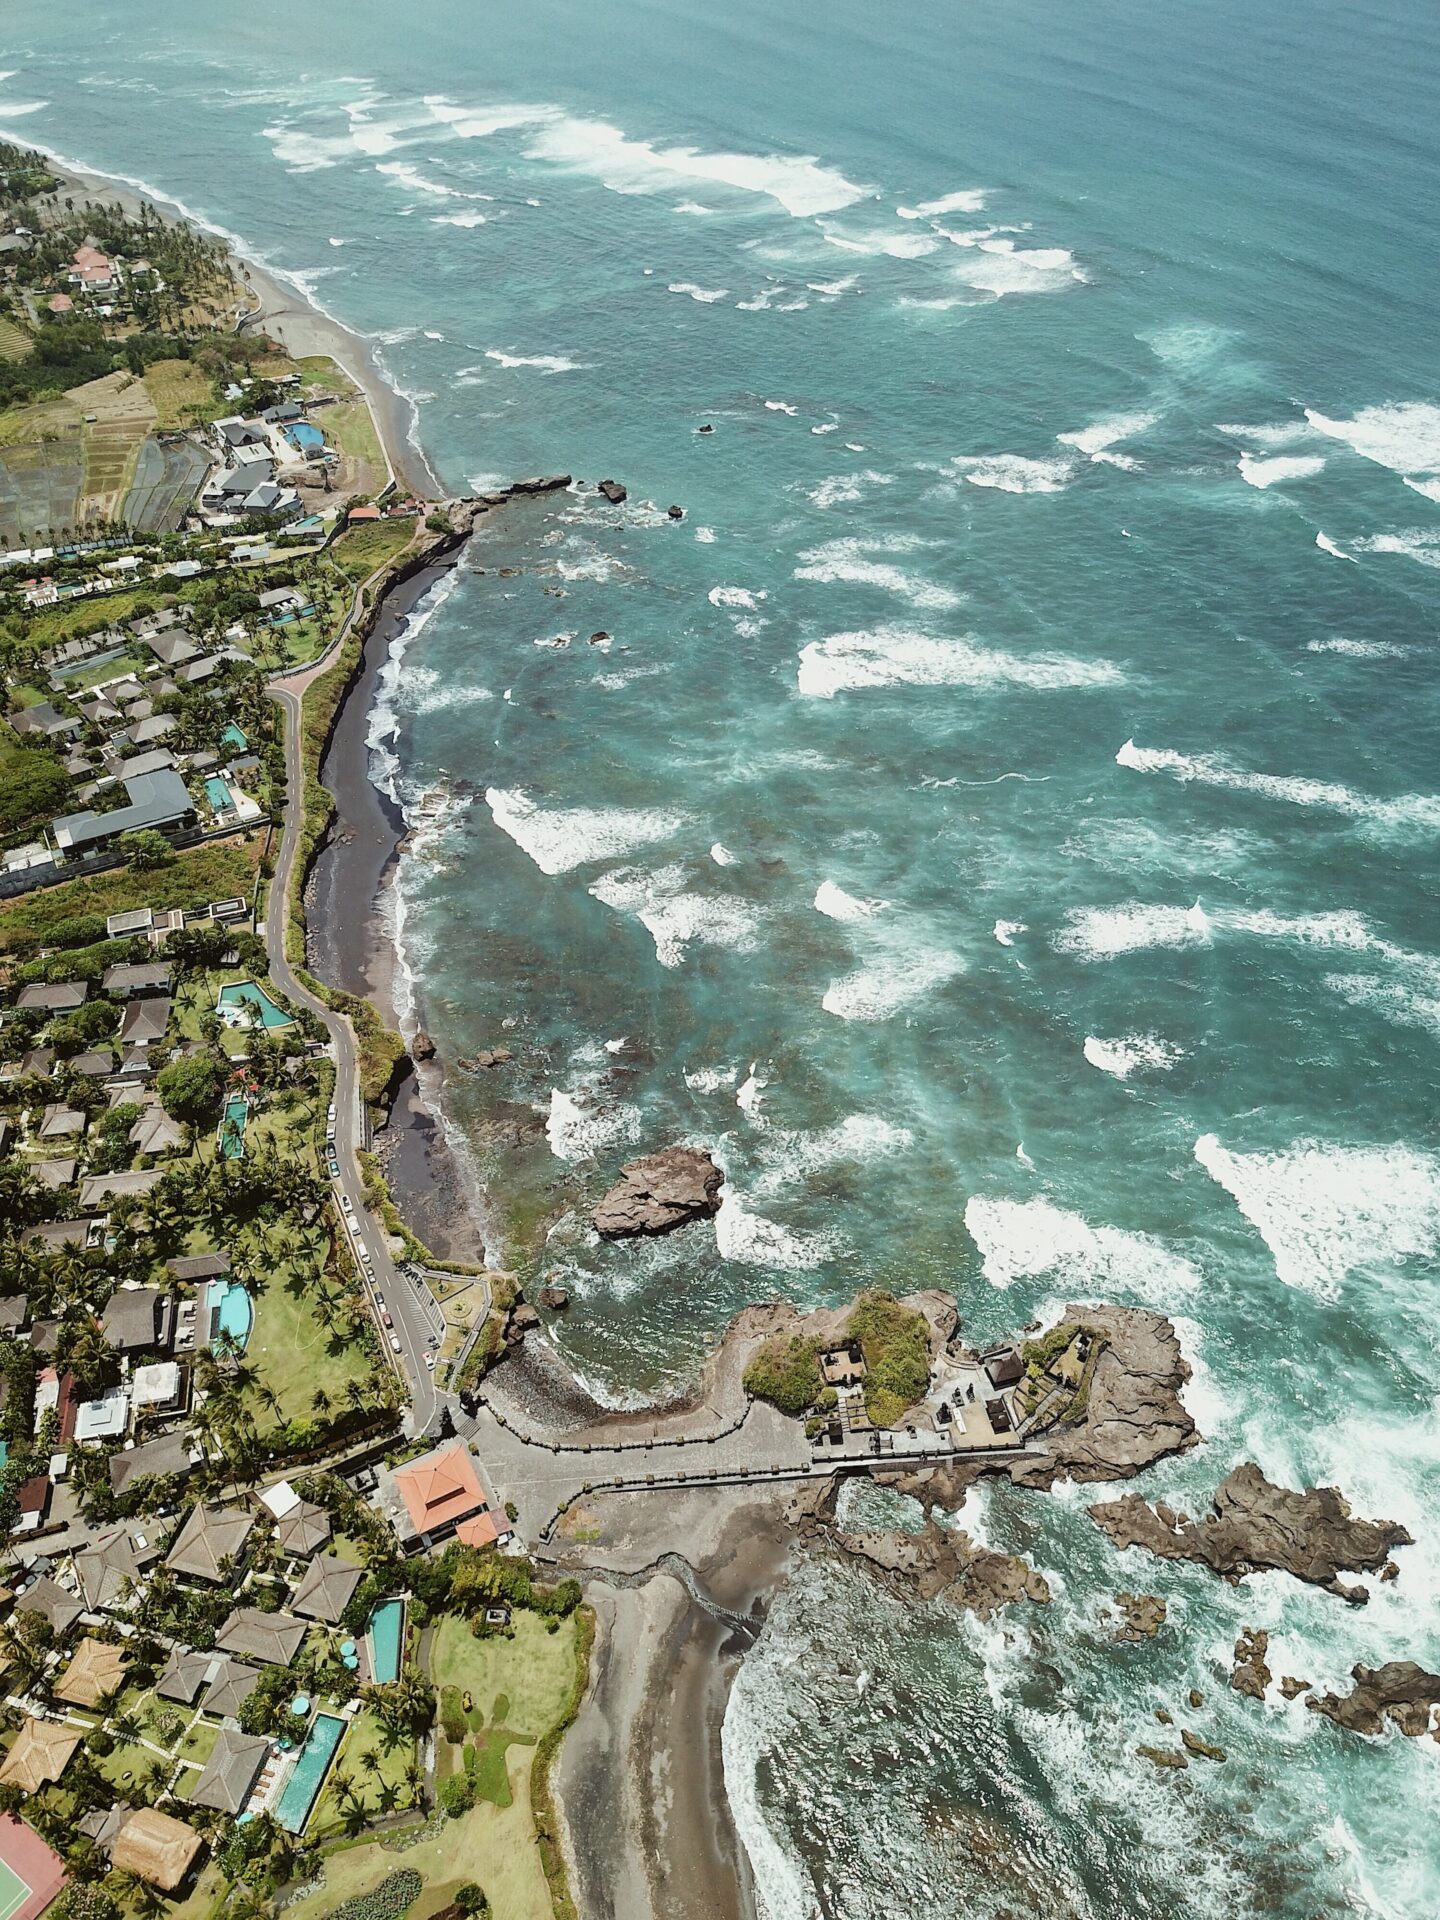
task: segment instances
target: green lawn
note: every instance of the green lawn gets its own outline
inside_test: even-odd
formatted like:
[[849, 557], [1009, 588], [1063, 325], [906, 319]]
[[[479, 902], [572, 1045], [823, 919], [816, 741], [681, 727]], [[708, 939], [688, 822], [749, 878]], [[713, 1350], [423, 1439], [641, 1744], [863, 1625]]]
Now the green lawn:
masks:
[[563, 1714], [573, 1685], [577, 1652], [575, 1617], [563, 1621], [555, 1634], [549, 1634], [540, 1615], [518, 1608], [513, 1617], [514, 1637], [474, 1637], [466, 1620], [448, 1614], [435, 1624], [431, 1656], [432, 1676], [437, 1687], [449, 1685], [471, 1694], [477, 1712], [489, 1726], [497, 1720], [497, 1701], [504, 1701], [503, 1722], [508, 1731], [537, 1740]]
[[323, 425], [327, 437], [353, 458], [366, 461], [377, 470], [377, 479], [384, 474], [386, 463], [372, 416], [366, 399], [362, 396], [326, 408], [316, 416], [316, 423]]
[[326, 1920], [341, 1901], [373, 1889], [396, 1867], [414, 1868], [421, 1874], [425, 1889], [405, 1920], [427, 1920], [452, 1902], [460, 1883], [476, 1879], [490, 1899], [493, 1920], [553, 1920], [553, 1906], [536, 1847], [530, 1805], [531, 1748], [514, 1748], [510, 1752], [511, 1805], [503, 1808], [483, 1801], [457, 1820], [447, 1821], [434, 1836], [401, 1851], [374, 1841], [331, 1853], [325, 1861], [323, 1886], [286, 1910], [287, 1920]]
[[324, 1296], [338, 1301], [341, 1290], [332, 1284], [304, 1280], [304, 1252], [299, 1242], [283, 1227], [264, 1234], [264, 1252], [253, 1261], [258, 1271], [268, 1274], [268, 1283], [256, 1303], [255, 1324], [246, 1351], [246, 1360], [255, 1367], [260, 1384], [276, 1394], [280, 1421], [315, 1418], [314, 1395], [322, 1387], [336, 1413], [346, 1408], [345, 1392], [350, 1382], [367, 1383], [373, 1370], [370, 1357], [359, 1341], [347, 1341], [338, 1327], [328, 1332], [317, 1309]]
[[342, 395], [348, 395], [356, 391], [355, 383], [339, 364], [328, 356], [306, 356], [296, 363], [307, 385]]
[[410, 518], [397, 520], [363, 523], [349, 530], [338, 539], [329, 550], [330, 557], [350, 579], [358, 583], [367, 578], [380, 566], [400, 553], [412, 540], [417, 530], [417, 522]]

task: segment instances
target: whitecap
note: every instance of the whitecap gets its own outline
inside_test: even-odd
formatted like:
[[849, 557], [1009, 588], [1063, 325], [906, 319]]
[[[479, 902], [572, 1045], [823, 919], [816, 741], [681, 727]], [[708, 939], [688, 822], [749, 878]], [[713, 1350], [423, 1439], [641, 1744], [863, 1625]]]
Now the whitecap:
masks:
[[586, 1090], [566, 1091], [552, 1088], [545, 1130], [552, 1154], [557, 1158], [572, 1163], [593, 1159], [597, 1154], [639, 1140], [641, 1115], [636, 1109], [618, 1104], [593, 1104], [591, 1095]]
[[915, 950], [877, 957], [869, 964], [831, 981], [822, 999], [823, 1010], [841, 1019], [866, 1023], [888, 1020], [907, 1006], [922, 999], [963, 972], [963, 963], [953, 954], [935, 951]]
[[1128, 1295], [1158, 1306], [1195, 1291], [1201, 1280], [1200, 1270], [1188, 1259], [1171, 1251], [1150, 1235], [1103, 1226], [1093, 1227], [1082, 1216], [1039, 1196], [1022, 1201], [973, 1195], [965, 1205], [965, 1227], [982, 1255], [982, 1271], [992, 1286], [1003, 1290], [1019, 1280], [1054, 1274], [1067, 1288], [1101, 1291], [1107, 1298]]
[[933, 235], [914, 232], [887, 232], [879, 229], [864, 233], [846, 232], [822, 227], [825, 240], [837, 248], [857, 254], [905, 259], [920, 258], [936, 252], [942, 243]]
[[440, 214], [431, 217], [431, 224], [443, 224], [462, 229], [472, 229], [487, 223], [487, 216], [477, 209], [468, 209], [459, 212]]
[[442, 96], [425, 96], [424, 103], [435, 119], [447, 125], [454, 136], [461, 139], [486, 138], [500, 132], [548, 121], [559, 116], [559, 109], [549, 105], [508, 104], [476, 109], [459, 108]]
[[1212, 925], [1198, 903], [1189, 908], [1131, 902], [1107, 908], [1080, 908], [1067, 910], [1064, 927], [1052, 938], [1056, 950], [1089, 960], [1104, 959], [1157, 948], [1185, 948], [1209, 944]]
[[1062, 248], [1018, 248], [1012, 239], [991, 238], [979, 241], [974, 251], [950, 269], [952, 277], [999, 299], [1012, 294], [1055, 292], [1087, 278], [1070, 251]]
[[766, 411], [781, 413], [789, 417], [794, 417], [798, 415], [799, 409], [797, 405], [789, 402], [766, 399], [763, 404]]
[[1387, 534], [1378, 534], [1357, 540], [1352, 543], [1356, 552], [1407, 557], [1428, 568], [1440, 568], [1440, 530], [1427, 528]]
[[618, 870], [602, 877], [589, 887], [591, 895], [617, 912], [635, 916], [651, 935], [659, 963], [668, 968], [680, 967], [694, 943], [747, 952], [757, 944], [760, 919], [758, 910], [736, 896], [706, 894], [690, 890], [684, 868], [674, 865], [651, 871], [634, 868]]
[[865, 899], [850, 895], [833, 882], [826, 880], [817, 889], [813, 904], [817, 911], [836, 921], [849, 922], [868, 920], [888, 906], [886, 901]]
[[993, 456], [958, 456], [951, 462], [956, 472], [972, 485], [1019, 494], [1057, 493], [1063, 491], [1075, 476], [1075, 463], [1068, 457], [1030, 458], [1013, 454], [1002, 454]]
[[578, 363], [562, 355], [532, 355], [514, 354], [494, 349], [485, 351], [485, 358], [504, 369], [531, 368], [545, 375], [550, 375], [590, 369], [594, 363]]
[[1344, 552], [1331, 538], [1322, 531], [1316, 534], [1315, 545], [1322, 551], [1334, 557], [1353, 562], [1353, 556]]
[[1086, 1035], [1082, 1053], [1089, 1064], [1117, 1079], [1125, 1080], [1141, 1068], [1168, 1072], [1183, 1056], [1182, 1049], [1154, 1034], [1133, 1033], [1109, 1039]]
[[1187, 756], [1171, 749], [1139, 748], [1129, 739], [1116, 754], [1116, 764], [1137, 771], [1167, 773], [1183, 784], [1193, 783], [1231, 791], [1251, 792], [1286, 804], [1341, 813], [1379, 831], [1394, 832], [1415, 828], [1432, 833], [1440, 830], [1440, 796], [1406, 795], [1384, 800], [1340, 785], [1300, 776], [1282, 776], [1248, 772], [1212, 755]]
[[1393, 642], [1360, 640], [1337, 636], [1324, 639], [1316, 639], [1307, 643], [1306, 651], [1319, 654], [1330, 654], [1356, 659], [1373, 660], [1406, 658], [1409, 649]]
[[707, 597], [711, 605], [722, 608], [739, 608], [754, 611], [760, 602], [767, 598], [765, 590], [752, 590], [728, 586], [718, 586], [709, 590]]
[[1305, 1138], [1280, 1151], [1244, 1154], [1227, 1150], [1212, 1133], [1195, 1142], [1195, 1160], [1227, 1191], [1268, 1248], [1279, 1280], [1325, 1301], [1337, 1298], [1349, 1274], [1399, 1265], [1413, 1256], [1432, 1257], [1440, 1243], [1440, 1159], [1407, 1146], [1336, 1146]]
[[896, 207], [898, 217], [909, 220], [942, 216], [957, 211], [976, 213], [983, 211], [988, 189], [961, 189], [911, 207]]
[[839, 633], [804, 646], [798, 659], [797, 686], [802, 696], [828, 699], [845, 690], [906, 686], [955, 685], [985, 690], [1013, 687], [1042, 691], [1107, 687], [1122, 684], [1122, 674], [1105, 660], [1087, 661], [1061, 654], [1039, 653], [1024, 657], [982, 647], [969, 639], [947, 638], [907, 627], [885, 626], [874, 629]]
[[914, 551], [921, 543], [908, 536], [869, 539], [847, 538], [826, 543], [801, 553], [792, 577], [821, 584], [869, 585], [894, 594], [918, 609], [949, 610], [961, 604], [962, 596], [950, 588], [928, 581], [887, 561], [871, 558], [872, 554]]
[[1325, 460], [1318, 456], [1276, 456], [1264, 457], [1243, 451], [1237, 462], [1238, 471], [1248, 485], [1261, 490], [1267, 489], [1274, 485], [1315, 476], [1324, 470]]
[[1105, 416], [1086, 427], [1057, 435], [1058, 442], [1071, 446], [1095, 461], [1117, 444], [1141, 434], [1156, 424], [1161, 416], [1155, 411], [1136, 411]]
[[497, 826], [518, 844], [542, 872], [553, 875], [672, 837], [685, 823], [685, 815], [656, 809], [542, 808], [521, 790], [489, 789], [484, 796]]
[[729, 1262], [793, 1272], [813, 1270], [833, 1249], [833, 1242], [823, 1236], [798, 1234], [745, 1208], [728, 1182], [722, 1190], [721, 1206], [715, 1217], [716, 1245], [721, 1258]]
[[1305, 419], [1316, 432], [1345, 443], [1361, 457], [1403, 476], [1440, 476], [1440, 405], [1428, 402], [1402, 402], [1366, 407], [1349, 419], [1330, 418], [1313, 409], [1305, 409]]
[[[863, 470], [856, 473], [831, 475], [809, 491], [807, 496], [812, 505], [822, 510], [827, 510], [837, 505], [854, 503], [863, 499], [872, 490], [894, 484], [896, 476], [875, 470]], [[833, 423], [811, 428], [812, 433], [821, 434], [837, 430]]]
[[1026, 924], [1018, 921], [1008, 921], [998, 918], [994, 923], [992, 931], [996, 942], [1006, 947], [1013, 947], [1015, 936], [1029, 930]]
[[714, 304], [728, 297], [728, 289], [706, 289], [692, 282], [675, 282], [668, 284], [668, 291], [673, 293], [687, 295], [693, 300], [702, 304]]
[[736, 856], [718, 841], [709, 848], [710, 858], [718, 865], [724, 867], [735, 864]]

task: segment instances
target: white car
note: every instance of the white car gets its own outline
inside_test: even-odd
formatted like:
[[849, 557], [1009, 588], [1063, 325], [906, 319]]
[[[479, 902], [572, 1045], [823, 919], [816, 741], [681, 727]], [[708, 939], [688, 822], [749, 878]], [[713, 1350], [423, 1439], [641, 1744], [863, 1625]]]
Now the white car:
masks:
[[401, 1353], [402, 1347], [398, 1333], [392, 1331], [390, 1335], [390, 1344], [393, 1351], [397, 1354]]
[[335, 1104], [331, 1103], [328, 1108], [327, 1115], [328, 1122], [332, 1124], [335, 1122], [337, 1115], [337, 1109]]
[[434, 1369], [436, 1362], [436, 1355], [432, 1352], [428, 1352], [425, 1356], [425, 1363], [428, 1369]]
[[343, 1213], [347, 1216], [353, 1216], [354, 1210], [348, 1195], [341, 1194], [340, 1203]]

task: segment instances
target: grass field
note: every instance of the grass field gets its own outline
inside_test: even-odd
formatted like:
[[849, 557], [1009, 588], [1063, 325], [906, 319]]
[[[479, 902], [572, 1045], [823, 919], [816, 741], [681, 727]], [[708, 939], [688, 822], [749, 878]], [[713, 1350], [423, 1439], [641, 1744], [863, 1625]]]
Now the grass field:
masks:
[[27, 356], [33, 343], [30, 335], [13, 320], [0, 315], [0, 358], [10, 362], [18, 362]]
[[405, 1920], [426, 1920], [451, 1903], [461, 1882], [477, 1880], [490, 1900], [492, 1920], [553, 1920], [553, 1906], [535, 1845], [530, 1805], [530, 1773], [534, 1750], [512, 1746], [509, 1759], [512, 1804], [505, 1808], [483, 1801], [457, 1820], [447, 1821], [437, 1834], [401, 1851], [373, 1841], [330, 1854], [325, 1861], [323, 1886], [286, 1909], [287, 1920], [323, 1920], [345, 1899], [372, 1889], [400, 1865], [420, 1871], [425, 1888]]
[[[330, 356], [307, 356], [285, 370], [299, 370], [306, 384], [345, 397], [358, 391], [355, 383]], [[270, 363], [266, 362], [267, 372]]]
[[327, 408], [315, 415], [316, 422], [324, 427], [327, 437], [351, 458], [366, 462], [376, 470], [377, 479], [383, 477], [386, 464], [369, 406], [362, 396]]
[[[351, 1722], [337, 1757], [335, 1770], [349, 1777], [364, 1809], [372, 1816], [403, 1809], [409, 1802], [409, 1789], [405, 1781], [406, 1765], [416, 1753], [412, 1740], [392, 1741], [372, 1712], [363, 1711]], [[344, 1830], [345, 1823], [331, 1772], [307, 1835], [311, 1843]], [[375, 1769], [370, 1769], [365, 1756], [375, 1755]]]
[[344, 534], [329, 549], [330, 558], [352, 580], [358, 583], [366, 578], [384, 563], [396, 557], [412, 540], [417, 530], [417, 522], [412, 518], [358, 525]]
[[109, 915], [149, 904], [157, 910], [176, 907], [196, 908], [217, 900], [248, 895], [253, 887], [264, 837], [259, 833], [182, 851], [169, 866], [147, 873], [121, 868], [36, 891], [0, 905], [0, 953], [21, 946], [45, 944], [63, 923], [82, 915]]
[[197, 411], [205, 417], [215, 414], [216, 406], [213, 384], [197, 365], [187, 360], [163, 360], [152, 363], [142, 378], [155, 411], [155, 425], [162, 430], [188, 426], [194, 423]]
[[489, 1724], [497, 1722], [496, 1701], [503, 1705], [503, 1725], [513, 1733], [537, 1739], [564, 1713], [574, 1680], [577, 1647], [575, 1618], [564, 1620], [556, 1634], [549, 1634], [540, 1615], [521, 1609], [513, 1615], [514, 1638], [496, 1636], [476, 1638], [465, 1619], [446, 1614], [435, 1625], [431, 1656], [432, 1677], [437, 1687], [452, 1686], [471, 1694], [476, 1712]]

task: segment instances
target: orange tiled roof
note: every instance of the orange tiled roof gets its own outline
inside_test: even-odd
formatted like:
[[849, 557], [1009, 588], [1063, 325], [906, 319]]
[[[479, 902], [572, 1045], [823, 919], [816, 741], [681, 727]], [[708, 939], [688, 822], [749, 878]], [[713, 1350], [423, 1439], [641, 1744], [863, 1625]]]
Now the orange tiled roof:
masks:
[[456, 1538], [463, 1544], [478, 1548], [493, 1544], [499, 1537], [500, 1529], [494, 1514], [487, 1511], [465, 1520], [456, 1528]]
[[426, 1533], [454, 1523], [486, 1505], [486, 1495], [473, 1462], [464, 1446], [458, 1443], [395, 1473], [395, 1481], [417, 1533]]

